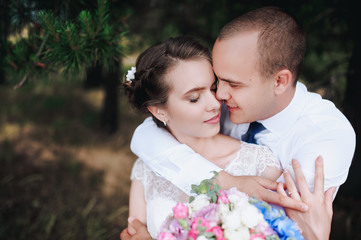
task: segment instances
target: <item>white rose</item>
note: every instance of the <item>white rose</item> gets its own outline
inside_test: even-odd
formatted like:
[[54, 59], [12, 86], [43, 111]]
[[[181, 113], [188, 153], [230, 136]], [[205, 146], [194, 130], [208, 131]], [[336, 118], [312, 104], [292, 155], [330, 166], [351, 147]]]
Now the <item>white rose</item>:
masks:
[[244, 206], [249, 204], [249, 203], [247, 198], [241, 198], [237, 195], [233, 195], [228, 197], [230, 201], [233, 205], [235, 209], [238, 208], [243, 208]]
[[227, 229], [236, 229], [240, 228], [242, 223], [241, 221], [241, 217], [240, 213], [236, 211], [232, 211], [232, 212], [227, 213], [221, 216], [222, 224], [222, 228]]
[[244, 205], [240, 213], [241, 222], [249, 228], [253, 228], [258, 225], [263, 218], [263, 215], [258, 211], [256, 207], [250, 204]]
[[249, 240], [250, 238], [250, 234], [248, 228], [244, 227], [237, 229], [225, 229], [224, 232], [224, 237], [229, 240]]
[[201, 194], [197, 196], [196, 197], [190, 204], [190, 206], [192, 210], [192, 212], [195, 212], [200, 210], [204, 207], [210, 204], [210, 201], [207, 195], [203, 194]]
[[218, 210], [221, 216], [229, 213], [230, 211], [229, 205], [227, 204], [220, 203], [218, 207]]

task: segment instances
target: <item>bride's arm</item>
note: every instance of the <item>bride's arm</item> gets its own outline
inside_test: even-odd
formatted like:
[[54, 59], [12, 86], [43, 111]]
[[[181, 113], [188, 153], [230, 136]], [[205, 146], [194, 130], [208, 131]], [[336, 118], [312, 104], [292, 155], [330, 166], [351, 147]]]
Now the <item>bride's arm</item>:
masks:
[[[141, 181], [134, 179], [131, 184], [130, 192], [129, 205], [129, 215], [130, 219], [134, 219], [135, 218], [142, 222], [142, 223], [146, 224], [146, 205], [143, 185]], [[131, 234], [135, 234], [136, 232], [134, 228], [130, 225], [128, 225], [128, 232]]]
[[271, 166], [269, 166], [262, 172], [261, 177], [262, 177], [272, 180], [276, 180], [281, 176], [282, 172], [283, 171], [279, 168]]

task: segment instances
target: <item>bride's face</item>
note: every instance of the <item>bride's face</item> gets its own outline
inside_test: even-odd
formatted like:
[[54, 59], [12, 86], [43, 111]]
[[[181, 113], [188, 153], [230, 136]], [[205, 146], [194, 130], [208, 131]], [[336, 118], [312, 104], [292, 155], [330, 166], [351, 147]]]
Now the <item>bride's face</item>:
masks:
[[220, 111], [221, 103], [215, 98], [216, 84], [215, 77], [210, 62], [204, 59], [196, 59], [198, 60], [179, 61], [176, 66], [172, 68], [166, 76], [166, 80], [170, 82], [171, 90], [169, 94], [167, 104], [164, 110], [168, 126], [173, 135], [180, 141], [183, 142], [189, 138], [210, 137], [216, 135], [220, 129]]

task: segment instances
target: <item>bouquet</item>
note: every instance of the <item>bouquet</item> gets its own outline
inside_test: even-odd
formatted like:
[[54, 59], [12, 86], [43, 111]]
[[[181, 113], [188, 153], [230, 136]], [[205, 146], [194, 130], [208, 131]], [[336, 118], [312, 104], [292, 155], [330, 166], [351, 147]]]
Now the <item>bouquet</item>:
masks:
[[158, 236], [158, 240], [205, 240], [209, 239], [216, 240], [238, 240], [249, 239], [254, 240], [265, 239], [269, 240], [278, 239], [304, 239], [296, 223], [286, 216], [284, 210], [280, 207], [271, 205], [253, 198], [248, 197], [245, 193], [239, 192], [236, 188], [232, 188], [226, 191], [220, 190], [219, 186], [213, 183], [212, 179], [203, 180], [200, 185], [192, 185], [192, 191], [197, 196], [191, 196], [189, 203], [178, 203], [173, 208], [173, 216], [169, 216], [165, 221]]

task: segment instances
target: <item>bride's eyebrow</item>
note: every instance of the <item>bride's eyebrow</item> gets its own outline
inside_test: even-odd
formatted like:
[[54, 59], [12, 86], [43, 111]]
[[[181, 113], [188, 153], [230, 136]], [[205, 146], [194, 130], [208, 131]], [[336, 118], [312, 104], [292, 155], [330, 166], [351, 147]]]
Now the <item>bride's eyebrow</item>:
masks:
[[193, 92], [197, 92], [200, 91], [205, 90], [205, 87], [197, 87], [199, 88], [195, 88], [191, 89], [182, 95], [187, 95]]

